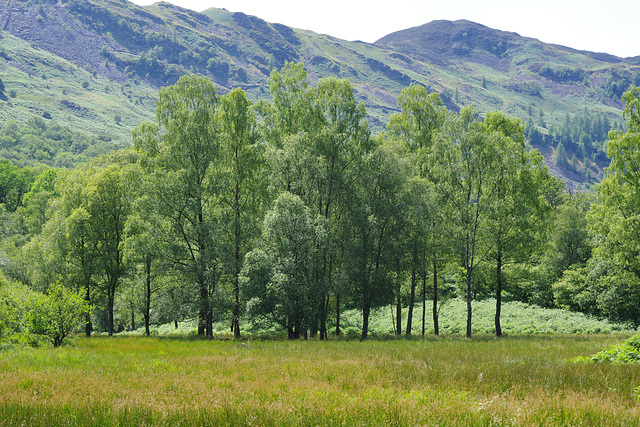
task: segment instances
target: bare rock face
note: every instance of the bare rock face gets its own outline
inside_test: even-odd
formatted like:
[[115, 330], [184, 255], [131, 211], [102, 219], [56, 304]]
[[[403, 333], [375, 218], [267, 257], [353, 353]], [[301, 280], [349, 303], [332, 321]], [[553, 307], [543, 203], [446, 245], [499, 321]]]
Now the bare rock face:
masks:
[[87, 67], [112, 80], [122, 82], [127, 79], [122, 70], [114, 66], [109, 66], [103, 53], [118, 48], [113, 39], [99, 34], [82, 24], [69, 10], [69, 3], [65, 4], [59, 3], [54, 4], [46, 3], [30, 5], [12, 0], [10, 8], [5, 11], [0, 19], [3, 25], [4, 30], [43, 49], [83, 67]]

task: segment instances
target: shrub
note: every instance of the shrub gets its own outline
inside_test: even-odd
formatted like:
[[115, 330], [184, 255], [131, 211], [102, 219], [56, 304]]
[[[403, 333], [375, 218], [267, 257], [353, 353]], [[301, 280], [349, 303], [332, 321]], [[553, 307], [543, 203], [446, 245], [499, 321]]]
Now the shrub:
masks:
[[8, 281], [0, 269], [0, 338], [12, 338], [26, 329], [22, 323], [24, 309], [25, 309], [23, 301], [25, 301], [29, 292], [27, 288], [16, 282]]
[[640, 363], [640, 335], [635, 335], [622, 343], [611, 347], [588, 357], [579, 357], [574, 360], [576, 362], [607, 362], [621, 364]]
[[52, 343], [54, 347], [59, 347], [67, 336], [76, 329], [90, 308], [79, 292], [72, 291], [67, 288], [59, 281], [50, 285], [46, 295], [36, 294], [31, 298], [27, 315], [27, 319], [29, 328], [33, 333], [46, 336]]

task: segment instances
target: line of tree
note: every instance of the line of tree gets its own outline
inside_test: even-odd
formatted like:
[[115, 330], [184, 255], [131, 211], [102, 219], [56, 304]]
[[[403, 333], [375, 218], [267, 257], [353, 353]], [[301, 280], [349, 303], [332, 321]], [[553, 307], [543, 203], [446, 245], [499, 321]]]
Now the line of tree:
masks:
[[[225, 319], [236, 339], [241, 335], [242, 319], [265, 320], [286, 329], [290, 338], [328, 337], [330, 322], [339, 336], [341, 309], [357, 306], [362, 312], [362, 339], [369, 335], [368, 319], [373, 308], [396, 303], [396, 333], [402, 333], [402, 307], [409, 307], [406, 335], [411, 334], [415, 307], [422, 296], [422, 331], [424, 335], [427, 295], [432, 301], [433, 331], [438, 334], [438, 310], [443, 298], [456, 291], [467, 300], [467, 337], [472, 336], [472, 299], [493, 295], [496, 301], [495, 332], [501, 337], [501, 305], [504, 297], [548, 306], [559, 305], [585, 310], [584, 295], [565, 283], [573, 276], [590, 277], [592, 264], [603, 278], [625, 271], [624, 281], [633, 276], [622, 259], [602, 261], [606, 255], [626, 256], [601, 245], [632, 244], [633, 223], [620, 229], [614, 242], [598, 236], [610, 235], [608, 214], [628, 220], [628, 211], [615, 213], [623, 201], [629, 205], [636, 199], [620, 190], [624, 185], [634, 189], [629, 166], [634, 158], [618, 159], [613, 151], [636, 140], [638, 91], [625, 95], [629, 132], [613, 134], [609, 147], [613, 165], [595, 209], [590, 209], [590, 197], [564, 195], [562, 182], [550, 175], [539, 152], [525, 149], [524, 124], [495, 111], [482, 117], [470, 107], [456, 113], [446, 110], [439, 96], [418, 85], [406, 87], [398, 101], [401, 112], [391, 116], [387, 132], [371, 135], [365, 109], [348, 81], [325, 77], [312, 86], [302, 64], [290, 64], [270, 76], [272, 102], [251, 103], [240, 88], [221, 96], [209, 78], [188, 75], [159, 93], [156, 122], [143, 124], [134, 131], [135, 148], [113, 152], [70, 170], [60, 170], [48, 175], [48, 184], [32, 189], [35, 210], [29, 203], [2, 214], [16, 225], [3, 236], [1, 269], [39, 292], [60, 281], [80, 292], [86, 303], [86, 335], [96, 327], [113, 335], [126, 320], [118, 312], [131, 314], [130, 328], [135, 328], [135, 313], [142, 313], [147, 335], [152, 322], [197, 319], [198, 334], [212, 338], [214, 321]], [[638, 322], [640, 312], [613, 315]], [[587, 217], [591, 222], [592, 235], [587, 233]], [[626, 286], [640, 290], [632, 280]], [[600, 258], [594, 262], [592, 246]], [[614, 313], [603, 308], [599, 315]]]

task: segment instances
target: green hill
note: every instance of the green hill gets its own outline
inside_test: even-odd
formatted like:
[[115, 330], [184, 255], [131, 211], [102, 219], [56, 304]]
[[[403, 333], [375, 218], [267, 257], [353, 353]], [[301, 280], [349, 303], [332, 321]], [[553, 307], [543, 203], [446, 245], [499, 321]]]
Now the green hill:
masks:
[[[579, 51], [496, 30], [467, 21], [437, 21], [388, 35], [373, 44], [352, 42], [268, 22], [256, 17], [215, 8], [199, 13], [162, 2], [144, 8], [124, 0], [96, 0], [44, 1], [3, 0], [0, 9], [0, 77], [5, 89], [0, 121], [15, 120], [25, 122], [34, 115], [48, 117], [71, 130], [104, 135], [127, 142], [133, 127], [153, 116], [155, 95], [160, 87], [174, 83], [183, 74], [196, 73], [208, 76], [225, 92], [234, 87], [242, 87], [253, 100], [269, 97], [267, 81], [270, 72], [289, 61], [304, 62], [312, 81], [327, 76], [348, 78], [367, 108], [373, 130], [383, 130], [391, 114], [397, 110], [396, 97], [408, 84], [420, 84], [440, 93], [449, 110], [472, 104], [481, 112], [500, 110], [525, 121], [532, 146], [539, 148], [556, 174], [567, 180], [587, 185], [598, 180], [607, 161], [602, 148], [607, 132], [595, 129], [598, 120], [614, 127], [621, 124], [621, 95], [630, 85], [640, 83], [640, 58], [623, 59], [610, 55]], [[567, 153], [566, 163], [554, 159], [557, 142], [562, 141]]]

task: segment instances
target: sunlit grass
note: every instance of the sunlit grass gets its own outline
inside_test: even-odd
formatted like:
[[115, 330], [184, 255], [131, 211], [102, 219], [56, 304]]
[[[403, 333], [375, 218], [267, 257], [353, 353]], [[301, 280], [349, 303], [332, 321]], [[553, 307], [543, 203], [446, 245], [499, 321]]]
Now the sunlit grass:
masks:
[[469, 340], [459, 337], [375, 341], [333, 340], [327, 342], [259, 340], [247, 342], [159, 338], [76, 338], [63, 348], [14, 349], [0, 353], [0, 425], [299, 425], [598, 425], [638, 425], [640, 418], [635, 390], [640, 384], [640, 370], [630, 365], [591, 365], [570, 363], [569, 359], [591, 353], [626, 338], [619, 335], [512, 337], [500, 340], [485, 335]]

